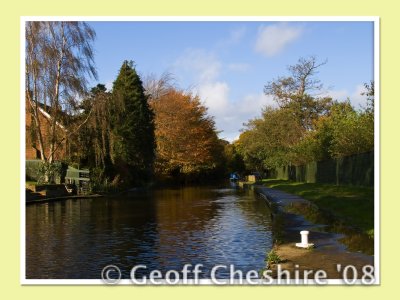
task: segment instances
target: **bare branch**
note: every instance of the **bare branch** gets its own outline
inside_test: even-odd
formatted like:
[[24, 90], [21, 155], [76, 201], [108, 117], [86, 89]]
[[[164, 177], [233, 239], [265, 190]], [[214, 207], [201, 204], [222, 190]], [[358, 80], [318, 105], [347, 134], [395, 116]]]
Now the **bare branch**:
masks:
[[[54, 155], [65, 138], [60, 139], [57, 133], [57, 128], [65, 114], [65, 106], [77, 107], [78, 99], [87, 94], [87, 77], [98, 78], [94, 65], [94, 58], [92, 44], [96, 34], [85, 22], [26, 22], [26, 94], [31, 106], [36, 125], [37, 134], [40, 146], [42, 160], [53, 161]], [[45, 118], [47, 123], [45, 129], [40, 126], [39, 107], [47, 112], [52, 118]], [[49, 157], [44, 156], [44, 144], [49, 145]], [[45, 134], [41, 131], [50, 129], [45, 141], [41, 141]]]

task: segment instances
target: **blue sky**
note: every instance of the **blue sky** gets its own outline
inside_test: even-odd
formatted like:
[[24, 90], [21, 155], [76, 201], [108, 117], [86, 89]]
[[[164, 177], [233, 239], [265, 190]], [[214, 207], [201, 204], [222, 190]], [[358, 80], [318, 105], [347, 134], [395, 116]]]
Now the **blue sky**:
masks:
[[238, 137], [244, 122], [260, 115], [262, 107], [273, 103], [272, 99], [263, 94], [264, 84], [279, 76], [287, 74], [287, 66], [295, 64], [300, 57], [317, 56], [320, 61], [327, 59], [327, 64], [321, 67], [317, 76], [325, 86], [324, 93], [331, 95], [334, 99], [345, 100], [348, 96], [356, 108], [365, 103], [364, 97], [360, 96], [363, 84], [373, 79], [373, 22], [227, 22], [89, 22], [98, 35], [95, 42], [96, 60], [100, 82], [111, 88], [123, 60], [134, 60], [138, 74], [145, 76], [151, 73], [158, 75], [166, 71], [171, 72], [175, 77], [180, 88], [189, 89], [200, 96], [205, 105], [209, 108], [209, 113], [215, 117], [216, 125], [221, 137], [231, 141]]

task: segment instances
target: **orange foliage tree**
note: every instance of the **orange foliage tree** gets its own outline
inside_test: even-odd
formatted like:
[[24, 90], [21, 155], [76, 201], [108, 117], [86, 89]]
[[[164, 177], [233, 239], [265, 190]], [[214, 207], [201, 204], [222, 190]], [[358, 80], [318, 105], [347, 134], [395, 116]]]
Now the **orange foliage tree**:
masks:
[[213, 118], [207, 114], [207, 108], [203, 105], [198, 97], [175, 89], [170, 89], [167, 93], [151, 101], [151, 106], [155, 114], [155, 132], [157, 148], [156, 153], [155, 171], [158, 175], [171, 176], [191, 176], [209, 172], [217, 169], [223, 150], [222, 144], [218, 138]]

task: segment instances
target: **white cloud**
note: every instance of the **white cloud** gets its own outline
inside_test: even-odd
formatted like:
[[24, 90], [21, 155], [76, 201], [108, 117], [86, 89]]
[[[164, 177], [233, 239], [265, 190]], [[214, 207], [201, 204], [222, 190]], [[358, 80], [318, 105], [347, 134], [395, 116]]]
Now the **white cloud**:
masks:
[[361, 95], [361, 93], [365, 91], [364, 85], [362, 84], [357, 84], [352, 91], [346, 90], [347, 89], [337, 90], [331, 90], [326, 92], [323, 96], [328, 96], [332, 97], [333, 100], [344, 101], [345, 101], [350, 98], [350, 102], [355, 109], [358, 109], [366, 106], [367, 100], [365, 95]]
[[271, 96], [266, 96], [263, 94], [248, 94], [238, 101], [234, 102], [228, 102], [227, 106], [222, 111], [224, 116], [217, 118], [217, 124], [223, 131], [219, 136], [231, 142], [237, 139], [240, 135], [239, 130], [243, 128], [243, 124], [248, 122], [251, 119], [260, 116], [263, 108], [267, 105], [275, 105], [275, 104]]
[[229, 105], [229, 101], [228, 97], [229, 91], [229, 87], [226, 82], [219, 80], [222, 65], [215, 55], [202, 49], [187, 49], [184, 53], [177, 61], [175, 65], [186, 73], [194, 80], [195, 84], [194, 93], [199, 95], [204, 104], [209, 108], [209, 114], [216, 116], [221, 116], [225, 107]]
[[229, 120], [224, 120], [224, 125], [225, 131], [220, 135], [224, 138], [231, 142], [238, 139], [239, 135], [239, 130], [243, 128], [243, 124], [248, 122], [251, 119], [261, 116], [262, 109], [267, 105], [272, 105], [272, 106], [276, 105], [271, 96], [267, 96], [262, 93], [258, 94], [249, 94], [245, 96], [241, 99], [235, 103], [231, 104], [227, 112], [228, 117], [229, 115]]
[[215, 117], [216, 125], [218, 130], [221, 130], [220, 137], [231, 142], [237, 139], [239, 135], [239, 130], [243, 128], [243, 124], [248, 122], [251, 119], [260, 116], [263, 108], [267, 105], [276, 105], [271, 96], [267, 96], [263, 94], [249, 94], [238, 101], [234, 102], [230, 100], [229, 93], [229, 85], [225, 82], [219, 81], [214, 83], [209, 83], [201, 85], [195, 91], [200, 97], [203, 102], [209, 109], [209, 114]]
[[214, 54], [205, 51], [201, 49], [187, 49], [183, 55], [176, 61], [175, 66], [180, 69], [187, 73], [189, 73], [196, 78], [197, 81], [204, 82], [210, 82], [217, 79], [221, 71], [221, 64]]
[[[235, 102], [231, 99], [229, 84], [221, 78], [221, 74], [222, 64], [213, 53], [200, 49], [190, 49], [185, 51], [181, 57], [177, 60], [175, 65], [180, 76], [185, 76], [194, 82], [195, 86], [192, 90], [194, 94], [199, 95], [200, 99], [208, 109], [209, 114], [215, 117], [217, 130], [222, 131], [219, 136], [231, 142], [239, 137], [239, 131], [248, 120], [261, 114], [261, 110], [265, 105], [273, 103], [272, 98], [261, 94], [250, 94]], [[228, 70], [240, 72], [246, 71], [249, 67], [246, 63], [232, 63], [226, 65]]]
[[245, 96], [243, 100], [238, 104], [238, 108], [240, 112], [243, 116], [246, 116], [251, 115], [253, 118], [261, 113], [261, 108], [265, 107], [267, 105], [273, 106], [276, 104], [275, 103], [272, 96], [268, 96], [264, 94], [250, 94], [246, 96]]
[[365, 95], [361, 95], [361, 93], [365, 92], [365, 88], [363, 84], [358, 84], [360, 85], [357, 85], [354, 91], [350, 96], [350, 100], [352, 104], [356, 109], [363, 108], [366, 106], [367, 102], [367, 98]]
[[223, 117], [226, 111], [230, 104], [229, 99], [229, 88], [227, 83], [218, 81], [211, 83], [206, 83], [199, 85], [198, 92], [200, 98], [203, 102], [209, 109], [209, 113], [216, 117]]
[[256, 51], [265, 55], [271, 57], [278, 54], [283, 51], [286, 46], [293, 42], [301, 36], [303, 32], [303, 28], [299, 27], [291, 26], [286, 23], [281, 23], [267, 26], [262, 26], [259, 30], [255, 48]]
[[349, 97], [349, 93], [347, 90], [343, 89], [341, 90], [330, 90], [325, 92], [320, 96], [325, 97], [331, 97], [333, 100], [344, 101]]

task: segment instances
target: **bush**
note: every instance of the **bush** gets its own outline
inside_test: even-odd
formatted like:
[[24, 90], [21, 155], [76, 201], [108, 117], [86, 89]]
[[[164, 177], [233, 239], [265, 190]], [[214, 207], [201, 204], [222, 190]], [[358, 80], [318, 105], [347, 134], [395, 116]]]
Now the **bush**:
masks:
[[61, 182], [62, 176], [64, 172], [65, 166], [63, 163], [59, 162], [55, 162], [51, 163], [42, 161], [38, 170], [40, 175], [38, 179], [38, 183], [56, 183], [56, 181]]
[[41, 160], [26, 160], [25, 164], [26, 176], [26, 181], [38, 181], [41, 175], [39, 169], [40, 171], [40, 169], [42, 162]]

